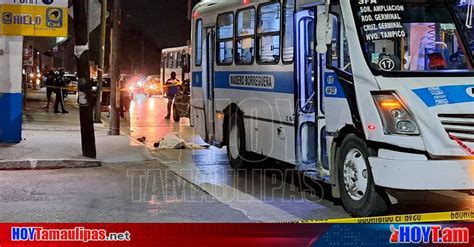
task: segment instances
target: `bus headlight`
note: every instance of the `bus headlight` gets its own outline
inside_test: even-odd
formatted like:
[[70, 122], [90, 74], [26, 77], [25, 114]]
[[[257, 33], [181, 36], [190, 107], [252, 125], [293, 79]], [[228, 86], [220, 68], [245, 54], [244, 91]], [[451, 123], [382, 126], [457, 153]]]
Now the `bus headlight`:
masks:
[[385, 134], [412, 135], [420, 135], [419, 128], [415, 120], [412, 115], [407, 108], [395, 93], [391, 92], [386, 93], [378, 94], [373, 95], [375, 102], [384, 125]]

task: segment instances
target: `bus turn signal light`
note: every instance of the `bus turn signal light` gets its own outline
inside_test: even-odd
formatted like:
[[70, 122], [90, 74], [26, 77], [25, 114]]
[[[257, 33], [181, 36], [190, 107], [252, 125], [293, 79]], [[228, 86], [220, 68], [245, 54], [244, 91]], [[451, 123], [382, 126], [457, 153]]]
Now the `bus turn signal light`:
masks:
[[381, 101], [380, 104], [382, 107], [387, 108], [400, 108], [401, 106], [400, 102], [398, 101], [393, 101], [390, 100], [386, 101]]
[[408, 108], [401, 100], [395, 92], [385, 92], [381, 93], [375, 94], [373, 96], [381, 118], [384, 128], [385, 134], [392, 135], [419, 135], [420, 133], [419, 128], [416, 122]]

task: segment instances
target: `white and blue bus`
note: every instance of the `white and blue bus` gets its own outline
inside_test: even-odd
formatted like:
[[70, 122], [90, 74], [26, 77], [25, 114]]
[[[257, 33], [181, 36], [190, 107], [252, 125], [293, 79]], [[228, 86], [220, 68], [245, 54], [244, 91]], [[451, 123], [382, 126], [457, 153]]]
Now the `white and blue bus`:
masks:
[[192, 39], [192, 119], [195, 130], [208, 142], [219, 147], [226, 146], [231, 166], [236, 169], [249, 167], [262, 156], [295, 165], [296, 169], [331, 185], [333, 195], [341, 199], [346, 210], [354, 216], [370, 216], [385, 214], [391, 201], [385, 189], [418, 190], [474, 190], [474, 79], [473, 58], [462, 22], [455, 15], [452, 2], [443, 0], [273, 0], [207, 0], [194, 8]]
[[171, 77], [171, 73], [174, 72], [177, 74], [177, 78], [182, 81], [189, 80], [190, 64], [189, 66], [190, 56], [190, 48], [187, 46], [182, 46], [180, 47], [175, 47], [163, 49], [161, 53], [161, 80], [163, 83], [167, 81]]

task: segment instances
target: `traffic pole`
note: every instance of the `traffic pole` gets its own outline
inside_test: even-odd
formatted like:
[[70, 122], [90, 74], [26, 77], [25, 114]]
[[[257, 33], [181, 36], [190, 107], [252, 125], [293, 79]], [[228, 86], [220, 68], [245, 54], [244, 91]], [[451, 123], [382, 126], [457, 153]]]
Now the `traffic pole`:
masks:
[[96, 149], [92, 107], [94, 103], [92, 101], [92, 85], [90, 76], [89, 57], [89, 46], [88, 48], [89, 37], [87, 25], [88, 24], [87, 15], [87, 0], [73, 0], [74, 12], [75, 46], [74, 52], [76, 57], [77, 69], [79, 80], [78, 87], [79, 91], [78, 96], [78, 100], [80, 111], [80, 120], [81, 132], [82, 150], [83, 156], [91, 158], [96, 158], [97, 154]]
[[112, 44], [111, 55], [112, 59], [111, 70], [111, 87], [110, 112], [111, 110], [110, 119], [110, 128], [109, 135], [120, 135], [120, 118], [119, 114], [120, 100], [120, 63], [120, 37], [121, 33], [120, 28], [121, 16], [121, 0], [114, 0], [113, 5], [113, 17], [112, 40]]
[[105, 63], [105, 48], [106, 44], [107, 26], [107, 8], [108, 0], [102, 0], [101, 13], [100, 37], [100, 42], [98, 70], [98, 82], [96, 94], [96, 99], [94, 119], [94, 123], [101, 123], [101, 107], [102, 97], [103, 79]]

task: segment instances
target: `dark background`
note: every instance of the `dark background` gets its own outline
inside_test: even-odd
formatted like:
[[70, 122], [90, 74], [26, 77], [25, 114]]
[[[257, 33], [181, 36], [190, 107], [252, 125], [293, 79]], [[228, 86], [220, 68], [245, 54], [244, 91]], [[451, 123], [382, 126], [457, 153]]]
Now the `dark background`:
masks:
[[[122, 17], [123, 23], [122, 44], [122, 70], [124, 73], [159, 74], [160, 57], [161, 49], [186, 45], [190, 37], [191, 22], [188, 18], [188, 0], [122, 0]], [[198, 0], [192, 0], [192, 7], [200, 1]], [[143, 67], [142, 64], [142, 53], [143, 55]]]
[[[190, 38], [191, 24], [188, 15], [188, 0], [122, 0], [121, 25], [122, 36], [121, 40], [122, 44], [120, 65], [122, 74], [136, 74], [151, 75], [160, 73], [161, 50], [165, 48], [181, 46], [187, 45]], [[76, 59], [74, 55], [74, 38], [73, 19], [69, 18], [69, 36], [66, 41], [56, 44], [56, 38], [47, 38], [31, 37], [25, 39], [34, 47], [36, 52], [42, 54], [41, 58], [42, 62], [36, 62], [43, 67], [51, 67], [51, 63], [54, 63], [52, 67], [57, 68], [63, 68], [67, 71], [72, 73], [76, 71]], [[99, 47], [100, 33], [100, 28], [96, 28], [90, 35], [90, 39], [89, 43], [90, 49], [89, 57], [92, 65], [97, 64]], [[109, 72], [110, 35], [108, 35], [106, 48], [105, 71]], [[108, 0], [109, 13], [111, 13], [112, 4], [114, 0]], [[107, 23], [109, 33], [112, 25], [110, 16]], [[200, 0], [191, 0], [193, 8]], [[50, 58], [53, 54], [54, 59]]]

